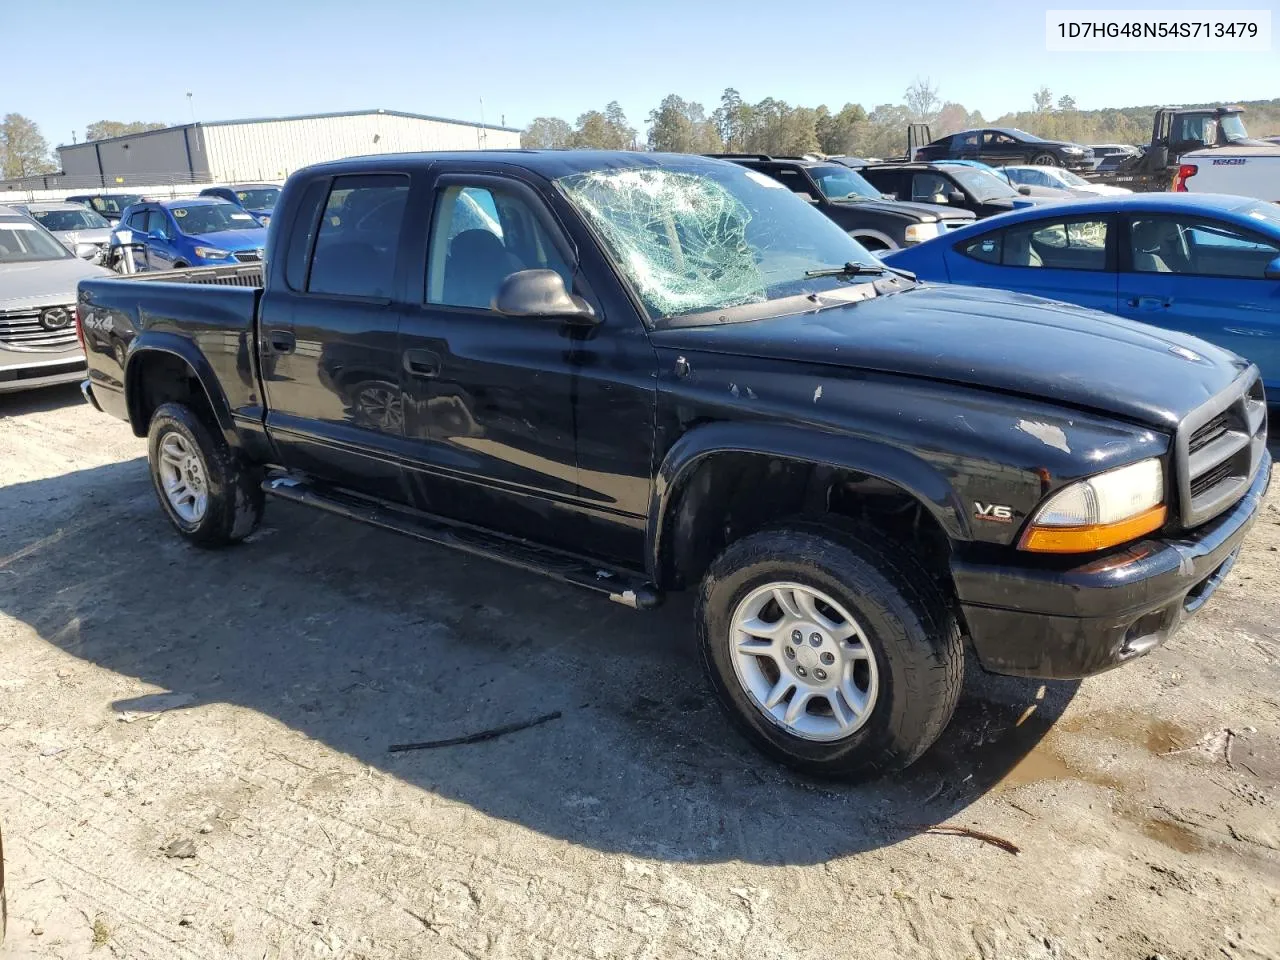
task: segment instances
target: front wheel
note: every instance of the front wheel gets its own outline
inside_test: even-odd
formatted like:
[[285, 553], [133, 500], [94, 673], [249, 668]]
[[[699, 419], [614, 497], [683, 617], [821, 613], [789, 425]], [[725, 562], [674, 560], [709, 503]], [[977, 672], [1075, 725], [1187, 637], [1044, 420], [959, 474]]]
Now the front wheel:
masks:
[[188, 407], [178, 403], [165, 403], [152, 416], [148, 436], [148, 459], [154, 487], [161, 506], [177, 531], [194, 544], [205, 547], [219, 547], [241, 540], [255, 529], [262, 516], [264, 499], [258, 471], [249, 467]]
[[963, 680], [963, 650], [956, 616], [929, 575], [914, 559], [875, 547], [861, 538], [818, 526], [800, 525], [755, 534], [731, 544], [713, 563], [704, 580], [697, 603], [700, 644], [707, 675], [730, 717], [763, 752], [808, 774], [845, 780], [870, 777], [910, 765], [937, 739], [951, 717]]
[[1037, 166], [1046, 166], [1053, 167], [1059, 165], [1057, 157], [1051, 153], [1046, 152], [1035, 155], [1032, 159], [1031, 164]]

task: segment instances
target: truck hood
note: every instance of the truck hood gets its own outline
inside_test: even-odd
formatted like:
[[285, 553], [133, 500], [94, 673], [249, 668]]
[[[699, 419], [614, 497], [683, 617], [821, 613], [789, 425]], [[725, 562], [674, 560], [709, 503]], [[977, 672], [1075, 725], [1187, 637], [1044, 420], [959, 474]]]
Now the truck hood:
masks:
[[115, 275], [110, 271], [73, 256], [65, 259], [18, 263], [0, 264], [0, 310], [13, 310], [28, 307], [75, 303], [78, 282], [84, 278]]
[[109, 242], [112, 231], [111, 227], [102, 227], [79, 230], [65, 231], [53, 231], [55, 237], [70, 249], [74, 250], [76, 243], [84, 243], [105, 244]]
[[[1200, 340], [1084, 308], [1020, 294], [965, 287], [923, 285], [915, 289], [847, 305], [769, 319], [655, 331], [654, 345], [684, 351], [704, 351], [926, 378], [1013, 393], [1108, 414], [1165, 429], [1229, 385], [1248, 364], [1235, 355]], [[814, 371], [817, 384], [836, 370]]]
[[1257, 140], [1235, 141], [1228, 145], [1201, 149], [1182, 154], [1182, 158], [1216, 158], [1239, 157], [1253, 158], [1270, 157], [1280, 157], [1280, 145]]
[[926, 217], [938, 220], [974, 220], [972, 212], [945, 205], [893, 200], [863, 199], [865, 200], [833, 200], [836, 205], [857, 209], [880, 212], [917, 215], [922, 219]]

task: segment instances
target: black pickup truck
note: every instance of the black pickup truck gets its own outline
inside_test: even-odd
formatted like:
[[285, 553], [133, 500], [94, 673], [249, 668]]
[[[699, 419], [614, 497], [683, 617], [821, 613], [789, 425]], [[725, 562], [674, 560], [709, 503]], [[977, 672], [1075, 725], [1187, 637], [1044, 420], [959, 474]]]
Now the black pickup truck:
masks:
[[700, 656], [726, 711], [765, 752], [817, 775], [861, 777], [910, 764], [945, 728], [961, 687], [965, 637], [987, 670], [1037, 677], [1083, 677], [1147, 653], [1207, 599], [1229, 570], [1269, 482], [1264, 395], [1255, 366], [1196, 339], [1069, 306], [995, 292], [927, 285], [881, 264], [821, 213], [776, 182], [723, 160], [635, 153], [498, 151], [354, 158], [304, 169], [290, 177], [271, 223], [265, 265], [81, 283], [77, 316], [89, 359], [88, 400], [148, 437], [150, 469], [160, 504], [179, 533], [198, 545], [225, 546], [250, 533], [268, 494], [554, 576], [639, 609], [656, 605], [667, 591], [694, 588]]

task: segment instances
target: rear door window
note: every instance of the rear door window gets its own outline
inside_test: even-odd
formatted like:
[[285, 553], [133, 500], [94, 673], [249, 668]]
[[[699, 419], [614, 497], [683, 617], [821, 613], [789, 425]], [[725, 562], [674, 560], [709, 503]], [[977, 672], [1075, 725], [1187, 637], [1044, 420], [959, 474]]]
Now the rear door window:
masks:
[[385, 299], [392, 297], [399, 239], [409, 192], [409, 177], [404, 175], [376, 174], [335, 178], [319, 223], [307, 287], [309, 293]]

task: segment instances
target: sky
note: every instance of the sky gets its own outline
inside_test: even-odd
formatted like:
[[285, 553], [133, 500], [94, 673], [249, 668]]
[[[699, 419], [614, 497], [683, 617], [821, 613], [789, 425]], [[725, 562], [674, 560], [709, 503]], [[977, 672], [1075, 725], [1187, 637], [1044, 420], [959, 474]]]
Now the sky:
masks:
[[[1031, 106], [1032, 93], [1042, 85], [1074, 97], [1081, 108], [1280, 97], [1280, 37], [1268, 53], [1061, 53], [1045, 51], [1044, 10], [1071, 7], [1070, 2], [922, 0], [901, 4], [822, 0], [793, 4], [748, 0], [483, 0], [467, 3], [414, 0], [263, 0], [232, 7], [177, 3], [154, 15], [121, 9], [117, 20], [104, 19], [102, 0], [47, 0], [7, 4], [3, 25], [6, 82], [0, 85], [0, 114], [16, 111], [36, 121], [51, 145], [69, 142], [95, 120], [190, 122], [380, 108], [522, 127], [536, 116], [574, 117], [617, 99], [632, 125], [643, 131], [648, 112], [669, 92], [714, 108], [726, 86], [753, 102], [768, 96], [805, 106], [900, 102], [905, 88], [918, 77], [931, 79], [943, 97], [989, 117]], [[1280, 32], [1279, 0], [1213, 0], [1116, 3], [1088, 0], [1073, 6], [1100, 9], [1268, 8]], [[93, 36], [93, 44], [71, 43], [70, 36]]]

